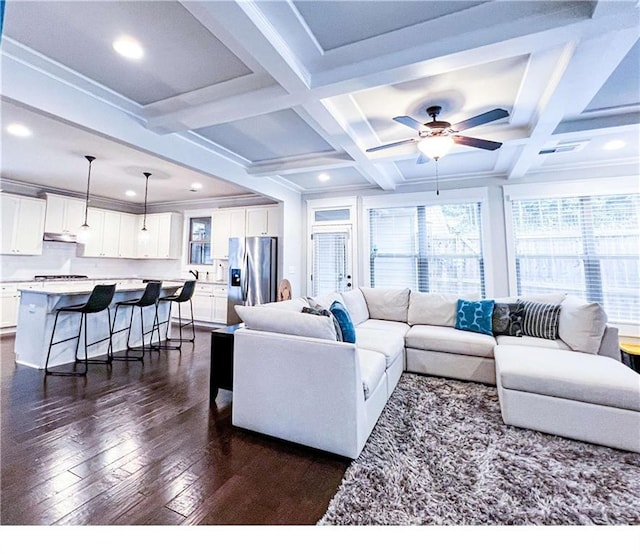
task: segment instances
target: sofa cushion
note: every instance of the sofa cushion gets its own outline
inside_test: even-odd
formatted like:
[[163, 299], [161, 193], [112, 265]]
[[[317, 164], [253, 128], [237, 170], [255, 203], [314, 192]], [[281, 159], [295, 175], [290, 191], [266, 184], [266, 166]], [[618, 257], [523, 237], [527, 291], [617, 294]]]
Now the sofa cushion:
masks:
[[407, 348], [444, 352], [454, 354], [460, 354], [480, 357], [493, 358], [493, 350], [496, 345], [496, 339], [492, 336], [465, 331], [445, 326], [415, 325], [406, 333], [405, 340]]
[[542, 348], [498, 345], [495, 350], [496, 368], [498, 378], [504, 388], [560, 398], [636, 411], [640, 411], [640, 375], [620, 362], [607, 357], [571, 351], [555, 351]]
[[464, 330], [493, 336], [492, 327], [492, 316], [495, 303], [494, 300], [485, 300], [473, 301], [462, 299], [458, 299], [457, 304], [457, 310], [455, 326], [456, 329]]
[[560, 311], [560, 304], [548, 304], [536, 302], [524, 301], [523, 335], [554, 340], [558, 338], [558, 327]]
[[369, 314], [366, 301], [362, 292], [360, 289], [357, 288], [350, 291], [342, 293], [344, 304], [348, 311], [353, 322], [357, 326], [368, 319], [369, 319]]
[[356, 346], [360, 349], [372, 350], [384, 355], [386, 362], [386, 367], [390, 367], [393, 363], [400, 355], [404, 355], [404, 334], [399, 332], [393, 333], [384, 330], [363, 328], [359, 327], [357, 335]]
[[571, 349], [567, 344], [560, 339], [553, 340], [526, 336], [516, 337], [504, 335], [496, 336], [497, 345], [510, 345], [527, 346], [547, 348], [555, 350], [565, 350], [570, 351]]
[[607, 316], [600, 304], [594, 302], [589, 303], [573, 295], [568, 295], [561, 303], [558, 331], [560, 338], [570, 346], [573, 350], [593, 354], [598, 353], [607, 322]]
[[337, 341], [336, 331], [330, 318], [297, 312], [260, 306], [235, 306], [236, 312], [244, 322], [247, 328], [256, 330], [331, 340]]
[[357, 351], [358, 360], [363, 386], [365, 401], [374, 392], [385, 373], [386, 368], [385, 357], [381, 353], [373, 351], [358, 348]]
[[[427, 293], [411, 291], [408, 313], [408, 323], [411, 325], [421, 324], [454, 327], [456, 321], [458, 296], [454, 295], [435, 293]], [[479, 295], [467, 295], [464, 296], [470, 300], [480, 300]]]
[[274, 302], [259, 305], [259, 306], [277, 309], [289, 310], [297, 312], [301, 312], [303, 307], [309, 307], [309, 304], [306, 298], [300, 297], [293, 299], [284, 301]]
[[410, 328], [408, 324], [402, 322], [381, 320], [369, 319], [356, 327], [357, 331], [364, 329], [373, 329], [386, 331], [390, 333], [400, 334], [404, 337]]
[[492, 330], [494, 336], [503, 335], [518, 337], [522, 337], [522, 322], [524, 314], [524, 308], [522, 303], [518, 302], [497, 302], [496, 300], [494, 307], [492, 318]]
[[366, 301], [369, 317], [373, 319], [387, 320], [407, 322], [407, 316], [409, 304], [410, 289], [380, 288], [360, 288]]
[[340, 301], [334, 301], [330, 307], [330, 312], [334, 315], [340, 326], [342, 333], [342, 342], [355, 343], [356, 341], [356, 335], [355, 328], [346, 307]]

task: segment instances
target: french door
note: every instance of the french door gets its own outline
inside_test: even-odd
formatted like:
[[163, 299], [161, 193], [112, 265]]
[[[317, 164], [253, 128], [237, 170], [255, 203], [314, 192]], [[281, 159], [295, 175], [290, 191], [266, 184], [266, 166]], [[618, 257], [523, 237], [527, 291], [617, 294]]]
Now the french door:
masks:
[[312, 227], [311, 244], [312, 256], [309, 288], [312, 297], [332, 292], [342, 292], [350, 290], [353, 286], [353, 281], [351, 225], [324, 225]]

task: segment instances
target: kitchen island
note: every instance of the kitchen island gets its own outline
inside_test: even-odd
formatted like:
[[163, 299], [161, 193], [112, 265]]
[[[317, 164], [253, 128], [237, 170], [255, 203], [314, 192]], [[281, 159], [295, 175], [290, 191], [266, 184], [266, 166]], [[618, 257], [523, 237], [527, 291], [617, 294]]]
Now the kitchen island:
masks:
[[[85, 303], [94, 287], [79, 283], [63, 285], [47, 285], [39, 289], [20, 288], [20, 300], [14, 350], [17, 364], [44, 369], [57, 308]], [[109, 327], [107, 311], [95, 314], [89, 314], [87, 318], [88, 343], [93, 342], [109, 336]], [[48, 367], [54, 367], [75, 361], [76, 340], [53, 346]], [[78, 335], [80, 314], [62, 312], [59, 317], [56, 332], [56, 340]], [[115, 303], [125, 300], [136, 299], [141, 296], [145, 288], [145, 284], [123, 284], [117, 285], [111, 308], [113, 319]], [[133, 347], [142, 345], [138, 308], [137, 308], [132, 327], [130, 343]], [[108, 348], [108, 341], [104, 341], [89, 347], [88, 358], [106, 356]], [[115, 331], [129, 325], [130, 308], [118, 309], [118, 317], [115, 323]], [[113, 352], [126, 350], [127, 332], [113, 335]], [[143, 309], [145, 331], [152, 328], [155, 312], [153, 306]], [[175, 282], [163, 283], [160, 296], [172, 295], [182, 286]], [[171, 303], [163, 302], [158, 305], [159, 322], [167, 321]], [[166, 339], [167, 325], [162, 325], [161, 330], [161, 340]], [[77, 356], [84, 357], [83, 341], [81, 341]]]

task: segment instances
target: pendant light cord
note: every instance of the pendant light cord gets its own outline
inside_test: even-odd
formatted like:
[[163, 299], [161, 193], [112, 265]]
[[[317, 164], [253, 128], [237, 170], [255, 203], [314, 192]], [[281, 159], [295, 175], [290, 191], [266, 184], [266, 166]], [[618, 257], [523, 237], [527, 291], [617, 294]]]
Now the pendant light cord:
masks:
[[144, 209], [143, 226], [142, 230], [146, 232], [146, 223], [147, 207], [148, 185], [148, 180], [150, 175], [151, 177], [151, 173], [146, 173], [146, 172], [142, 174], [145, 175], [146, 179], [145, 188]]
[[88, 177], [87, 182], [86, 196], [85, 207], [85, 211], [84, 226], [88, 226], [88, 206], [89, 198], [90, 182], [92, 163], [96, 158], [92, 156], [85, 156], [89, 163]]

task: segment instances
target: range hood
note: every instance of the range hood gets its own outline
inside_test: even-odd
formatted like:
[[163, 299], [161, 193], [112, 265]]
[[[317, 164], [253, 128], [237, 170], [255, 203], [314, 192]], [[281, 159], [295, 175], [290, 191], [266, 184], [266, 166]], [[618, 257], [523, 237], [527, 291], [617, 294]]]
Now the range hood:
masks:
[[65, 233], [59, 233], [45, 232], [43, 236], [43, 241], [53, 241], [60, 242], [77, 243], [78, 239], [76, 235], [69, 234]]

